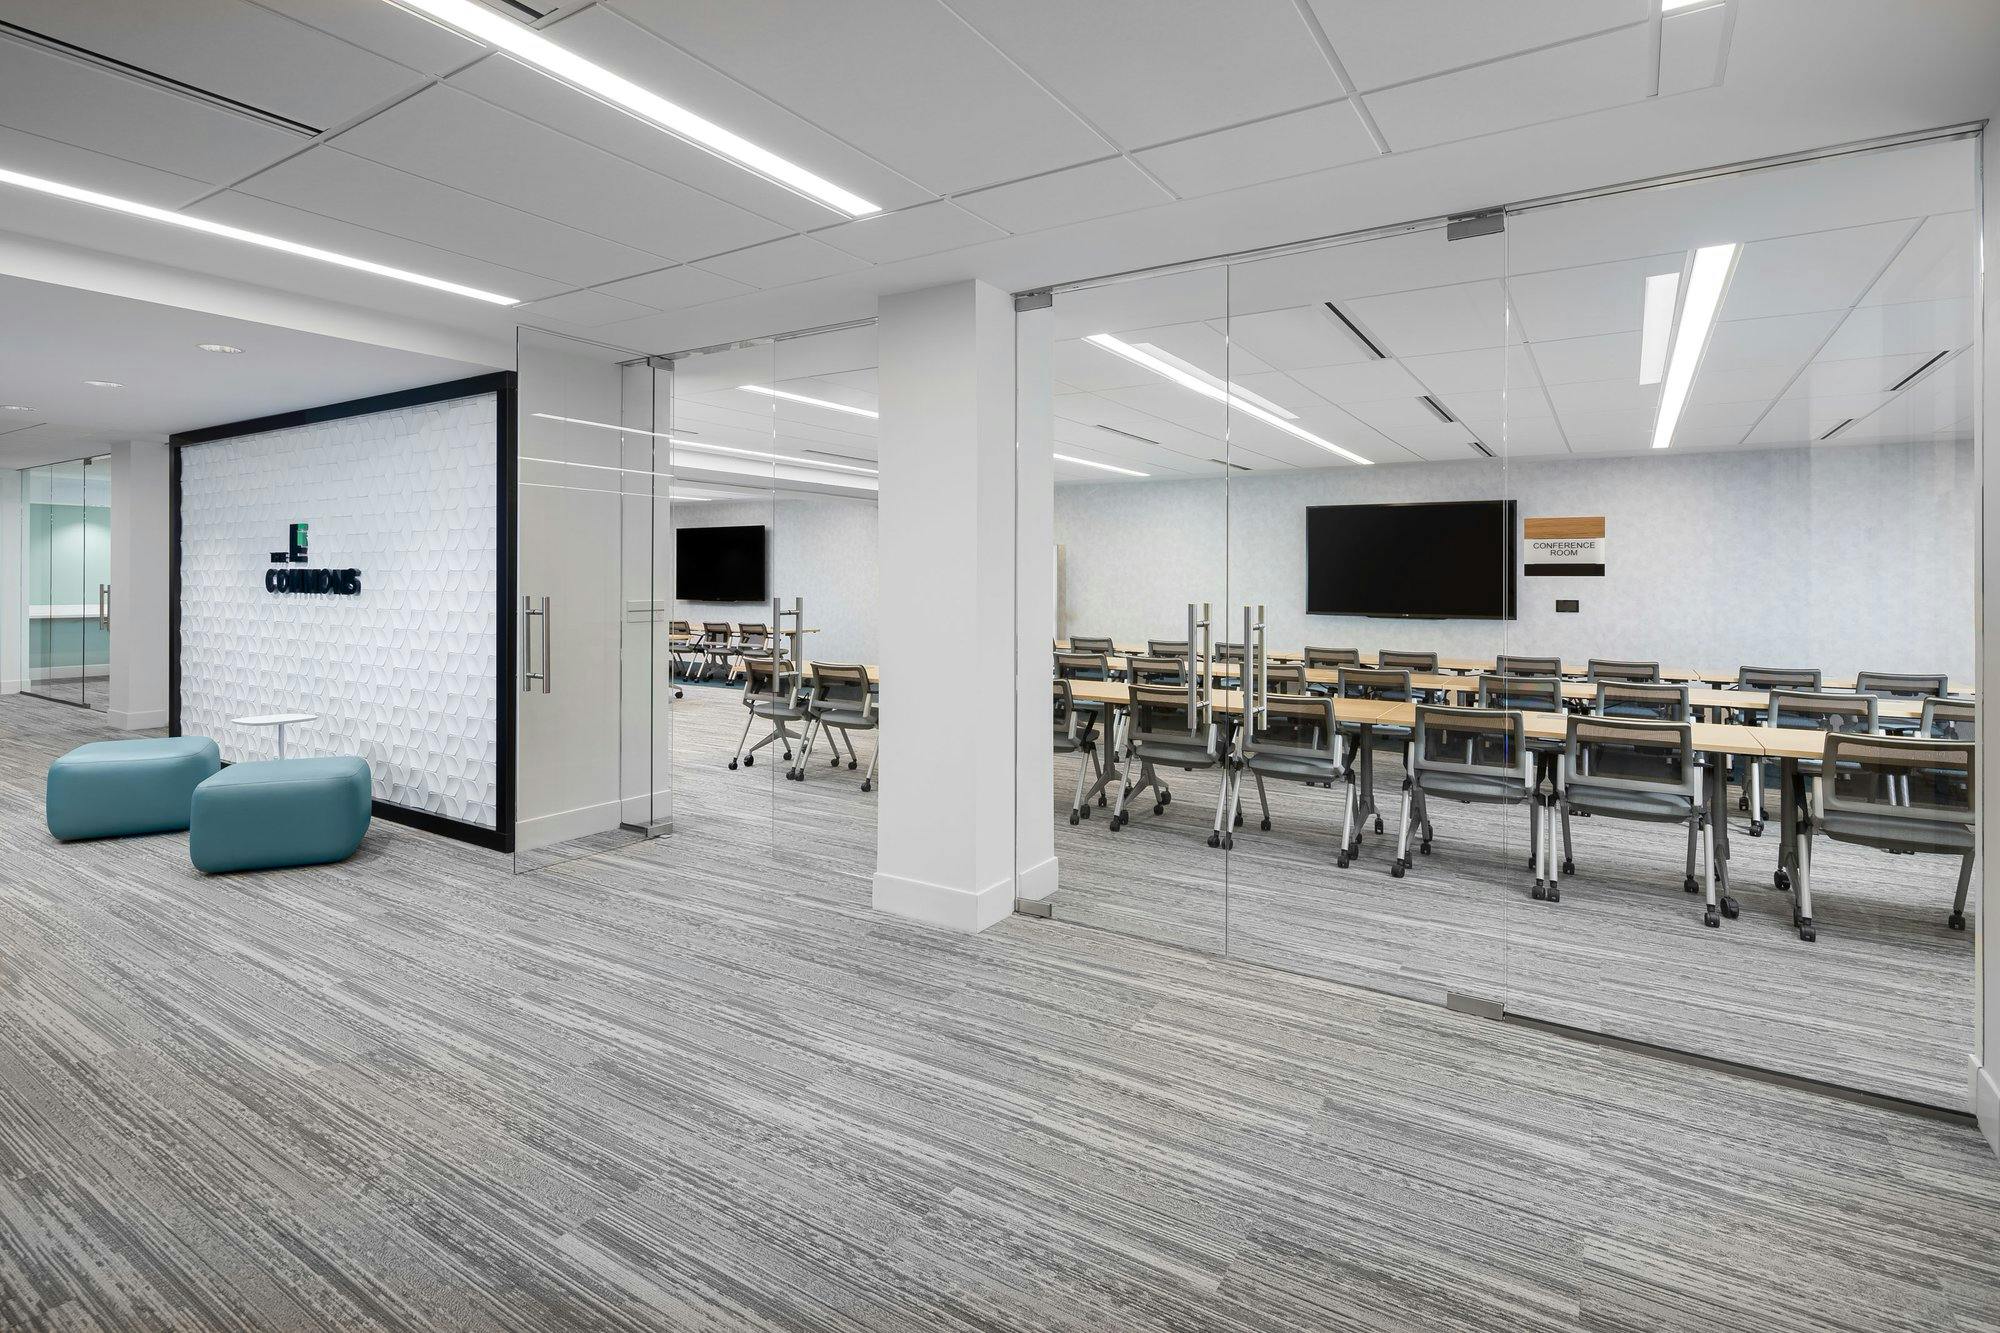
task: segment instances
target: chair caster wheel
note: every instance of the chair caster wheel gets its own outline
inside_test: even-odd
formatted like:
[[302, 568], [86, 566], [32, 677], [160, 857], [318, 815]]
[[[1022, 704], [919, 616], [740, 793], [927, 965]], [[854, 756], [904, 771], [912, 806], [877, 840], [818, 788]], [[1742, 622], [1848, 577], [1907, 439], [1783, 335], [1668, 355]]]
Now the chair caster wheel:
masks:
[[782, 758], [786, 761], [790, 762], [793, 758], [792, 753], [788, 750], [783, 753]]
[[1091, 818], [1091, 807], [1087, 804], [1080, 807], [1073, 813], [1084, 819]]
[[1749, 824], [1747, 832], [1752, 837], [1761, 837], [1765, 827], [1764, 821], [1753, 821]]
[[1691, 875], [1684, 877], [1683, 886], [1684, 893], [1693, 894], [1700, 891], [1700, 887], [1696, 879]]
[[858, 760], [850, 760], [847, 765], [848, 769], [852, 771], [856, 770], [858, 766]]
[[1272, 827], [1270, 819], [1267, 817], [1260, 820], [1260, 829], [1263, 831], [1269, 831]]
[[1548, 887], [1546, 893], [1546, 900], [1551, 903], [1555, 903], [1561, 901], [1561, 894], [1558, 886], [1552, 883]]
[[1229, 834], [1224, 834], [1221, 840], [1221, 846], [1224, 851], [1233, 850], [1233, 835]]
[[1245, 823], [1240, 811], [1234, 816], [1233, 827], [1242, 827]]
[[1378, 815], [1374, 820], [1374, 832], [1380, 834], [1384, 832], [1384, 820]]
[[1336, 863], [1338, 868], [1348, 868], [1350, 864], [1350, 856], [1348, 852], [1344, 850], [1337, 855]]
[[1962, 913], [1953, 912], [1948, 919], [1948, 928], [1957, 931], [1963, 931], [1965, 927], [1965, 919]]
[[1747, 811], [1749, 807], [1747, 796], [1739, 795], [1737, 800], [1736, 807], [1739, 811]]
[[1773, 881], [1775, 888], [1781, 891], [1789, 891], [1792, 886], [1791, 877], [1786, 870], [1780, 869], [1774, 872]]
[[1100, 794], [1097, 798], [1097, 805], [1101, 808], [1108, 806], [1108, 798]]
[[1163, 789], [1160, 796], [1160, 805], [1171, 805], [1172, 797], [1171, 791]]
[[1390, 875], [1395, 878], [1403, 878], [1406, 872], [1406, 862], [1400, 859], [1392, 863], [1390, 870]]
[[743, 762], [746, 767], [754, 766], [755, 759], [753, 754], [749, 756], [746, 756]]
[[1704, 926], [1710, 928], [1720, 928], [1720, 914], [1712, 909], [1704, 912], [1703, 922]]
[[868, 792], [872, 790], [872, 780], [864, 780], [861, 786], [861, 791]]
[[1079, 825], [1080, 817], [1077, 811], [1072, 811], [1069, 817], [1069, 823], [1073, 826]]
[[1164, 812], [1164, 803], [1156, 802], [1152, 809], [1154, 815], [1158, 816]]
[[1427, 855], [1431, 854], [1432, 850], [1432, 843], [1428, 838], [1420, 842], [1419, 849], [1420, 854]]
[[733, 759], [727, 763], [727, 768], [731, 771], [735, 771], [739, 768], [739, 764], [737, 760]]
[[1547, 897], [1547, 890], [1544, 884], [1537, 880], [1532, 889], [1532, 898], [1537, 901], [1546, 901]]
[[1561, 863], [1560, 869], [1562, 874], [1569, 875], [1576, 874], [1574, 861], [1566, 857]]
[[836, 768], [840, 767], [840, 762], [837, 757], [830, 760], [830, 767]]
[[1212, 832], [1207, 839], [1207, 845], [1212, 848], [1220, 847], [1222, 839], [1219, 833]]
[[1725, 918], [1733, 920], [1738, 918], [1740, 914], [1740, 908], [1737, 902], [1731, 897], [1724, 896], [1719, 901], [1720, 911]]
[[1800, 923], [1798, 931], [1799, 937], [1802, 942], [1814, 942], [1816, 938], [1816, 931], [1808, 918]]
[[1119, 815], [1114, 814], [1109, 821], [1109, 829], [1113, 832], [1119, 831], [1122, 825], [1122, 821]]

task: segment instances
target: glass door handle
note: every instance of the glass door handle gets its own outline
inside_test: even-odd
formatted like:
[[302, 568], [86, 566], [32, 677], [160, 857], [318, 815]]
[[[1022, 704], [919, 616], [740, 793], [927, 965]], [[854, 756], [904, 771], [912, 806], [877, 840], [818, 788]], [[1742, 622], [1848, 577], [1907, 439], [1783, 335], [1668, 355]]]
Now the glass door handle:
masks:
[[[546, 595], [540, 599], [540, 606], [536, 607], [534, 598], [524, 595], [522, 608], [523, 622], [523, 693], [532, 693], [536, 681], [540, 681], [542, 694], [550, 693], [550, 600]], [[536, 637], [534, 621], [539, 618], [540, 624], [541, 670], [534, 670], [534, 642]]]
[[100, 584], [98, 591], [99, 596], [98, 605], [98, 621], [100, 629], [109, 632], [111, 625], [111, 584]]

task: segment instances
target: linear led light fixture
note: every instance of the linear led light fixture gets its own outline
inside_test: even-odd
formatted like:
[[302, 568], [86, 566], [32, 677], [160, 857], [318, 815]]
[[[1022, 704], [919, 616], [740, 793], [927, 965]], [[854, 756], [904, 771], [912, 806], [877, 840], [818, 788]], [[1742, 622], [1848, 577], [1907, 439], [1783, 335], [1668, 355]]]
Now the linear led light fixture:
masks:
[[536, 31], [497, 14], [470, 0], [389, 0], [393, 3], [453, 28], [599, 100], [656, 125], [682, 139], [851, 218], [880, 213], [880, 207], [553, 42]]
[[269, 235], [6, 169], [0, 167], [0, 182], [75, 202], [349, 268], [503, 306], [520, 304], [515, 298]]
[[1669, 447], [1705, 350], [1740, 247], [1734, 243], [1702, 247], [1695, 252], [1689, 271], [1686, 293], [1665, 376], [1652, 447], [1659, 450]]
[[1055, 453], [1051, 456], [1058, 461], [1094, 468], [1134, 477], [1148, 477], [1150, 474], [1122, 467], [1073, 456]]
[[1228, 393], [1271, 412], [1287, 420], [1297, 420], [1297, 415], [1272, 401], [1230, 382], [1221, 379], [1191, 363], [1148, 342], [1133, 345], [1139, 350], [1207, 384], [1215, 390]]
[[[792, 463], [807, 467], [860, 473], [873, 476], [879, 474], [877, 470], [809, 459], [769, 452], [764, 452], [689, 440], [668, 433], [586, 419], [536, 412], [534, 417], [570, 424], [667, 440], [677, 448], [720, 453]], [[558, 460], [532, 459], [528, 461], [558, 462]], [[583, 463], [575, 466], [596, 466]]]
[[744, 384], [737, 386], [739, 390], [873, 419], [879, 419], [879, 411], [857, 407], [761, 385]]
[[1317, 447], [1339, 455], [1357, 464], [1370, 466], [1370, 460], [1301, 428], [1292, 422], [1194, 376], [1187, 375], [1173, 366], [1106, 333], [1088, 335], [1088, 341], [1202, 395], [1224, 403]]
[[1680, 288], [1681, 273], [1677, 271], [1649, 276], [1645, 279], [1641, 350], [1638, 382], [1642, 385], [1658, 384], [1664, 376], [1672, 335], [1675, 310]]

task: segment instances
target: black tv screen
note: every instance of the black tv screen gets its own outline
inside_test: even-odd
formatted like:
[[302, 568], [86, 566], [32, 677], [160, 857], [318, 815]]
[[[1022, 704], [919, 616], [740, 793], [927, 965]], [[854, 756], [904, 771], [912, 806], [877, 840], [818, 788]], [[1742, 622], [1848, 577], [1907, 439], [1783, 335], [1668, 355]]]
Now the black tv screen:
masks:
[[1316, 506], [1307, 508], [1307, 614], [1457, 619], [1514, 619], [1516, 614], [1515, 501], [1494, 501]]
[[684, 527], [676, 532], [676, 597], [685, 601], [720, 603], [760, 602], [766, 600], [766, 528], [761, 525]]

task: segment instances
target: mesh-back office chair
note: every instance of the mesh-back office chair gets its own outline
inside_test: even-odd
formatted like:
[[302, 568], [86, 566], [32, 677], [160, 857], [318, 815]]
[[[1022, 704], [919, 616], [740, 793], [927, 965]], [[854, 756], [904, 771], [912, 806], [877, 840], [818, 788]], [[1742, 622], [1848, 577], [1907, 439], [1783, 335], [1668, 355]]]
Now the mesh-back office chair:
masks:
[[[746, 711], [746, 721], [736, 754], [727, 764], [730, 771], [754, 765], [756, 751], [774, 743], [782, 743], [783, 758], [789, 762], [793, 757], [792, 742], [801, 738], [808, 715], [800, 695], [797, 672], [780, 668], [772, 658], [746, 658], [743, 701]], [[744, 747], [753, 724], [760, 719], [771, 725], [770, 733], [746, 751]], [[802, 729], [797, 734], [791, 728], [796, 724]]]
[[1069, 640], [1069, 651], [1080, 653], [1088, 653], [1111, 654], [1115, 652], [1114, 641], [1108, 637], [1088, 637], [1072, 635]]
[[1592, 681], [1611, 680], [1641, 683], [1659, 682], [1660, 678], [1660, 664], [1654, 661], [1619, 660], [1590, 658], [1587, 663], [1587, 679]]
[[1077, 754], [1077, 772], [1069, 821], [1073, 826], [1089, 816], [1090, 808], [1085, 792], [1086, 780], [1094, 763], [1102, 781], [1103, 770], [1094, 733], [1094, 721], [1086, 721], [1074, 698], [1074, 686], [1070, 680], [1057, 678], [1053, 682], [1054, 718], [1053, 746], [1056, 754]]
[[732, 642], [734, 630], [729, 622], [705, 622], [697, 647], [701, 659], [697, 672], [698, 677], [707, 678], [716, 668], [725, 668], [734, 651]]
[[[1878, 732], [1878, 700], [1871, 695], [1830, 692], [1773, 690], [1769, 694], [1765, 714], [1768, 725], [1781, 728], [1816, 730], [1849, 734], [1874, 734]], [[1796, 884], [1800, 853], [1796, 839], [1781, 847], [1778, 867], [1774, 874], [1774, 883], [1780, 890], [1791, 890]], [[1821, 777], [1821, 760], [1798, 760], [1795, 769], [1810, 789]], [[1809, 789], [1803, 801], [1808, 808], [1814, 803]], [[1794, 799], [1794, 793], [1780, 792], [1780, 801]]]
[[[847, 767], [852, 770], [858, 767], [858, 757], [851, 738], [854, 731], [876, 731], [878, 724], [878, 700], [865, 665], [813, 663], [811, 688], [805, 704], [809, 719], [803, 747], [797, 763], [787, 774], [789, 779], [804, 782], [807, 765], [820, 733], [831, 731], [832, 767], [840, 766], [839, 743], [845, 741], [848, 755]], [[862, 783], [863, 791], [871, 790], [879, 754], [879, 743]]]
[[1811, 839], [1817, 832], [1837, 840], [1903, 854], [1929, 853], [1956, 854], [1961, 860], [1953, 907], [1947, 922], [1951, 929], [1962, 930], [1976, 847], [1976, 744], [1964, 741], [1828, 733], [1810, 819], [1800, 836], [1801, 862], [1793, 914], [1802, 941], [1816, 939], [1811, 892]]
[[1681, 684], [1644, 683], [1613, 680], [1601, 680], [1596, 683], [1596, 693], [1591, 710], [1598, 716], [1672, 722], [1691, 722], [1693, 718], [1688, 686]]
[[1266, 663], [1263, 670], [1263, 681], [1271, 694], [1302, 695], [1309, 693], [1309, 684], [1306, 666], [1302, 663], [1292, 663], [1280, 664]]
[[689, 621], [682, 619], [669, 621], [668, 640], [670, 675], [684, 678], [689, 674], [698, 658], [697, 637]]
[[[1110, 724], [1115, 712], [1111, 705], [1100, 701], [1074, 699], [1073, 692], [1068, 707], [1076, 716], [1080, 736], [1097, 770], [1097, 780], [1085, 797], [1086, 801], [1093, 798], [1100, 807], [1108, 803], [1106, 792], [1113, 774], [1107, 770], [1103, 751], [1097, 746], [1100, 739], [1115, 748], [1116, 738]], [[1071, 652], [1056, 652], [1054, 659], [1055, 677], [1064, 682], [1105, 682], [1111, 679], [1109, 660], [1103, 653]]]
[[[1561, 680], [1553, 675], [1537, 677], [1516, 677], [1482, 673], [1478, 678], [1477, 707], [1481, 709], [1561, 714], [1565, 709]], [[1527, 738], [1525, 742], [1534, 761], [1537, 786], [1546, 775], [1552, 792], [1554, 786], [1553, 766], [1562, 749], [1562, 741]], [[1530, 808], [1530, 866], [1540, 872], [1540, 839], [1545, 821], [1540, 808]]]
[[1131, 682], [1144, 684], [1185, 686], [1187, 675], [1185, 657], [1150, 656], [1134, 657], [1127, 660], [1127, 675]]
[[[1343, 740], [1343, 779], [1347, 787], [1343, 826], [1342, 847], [1336, 862], [1343, 869], [1360, 853], [1361, 823], [1372, 815], [1375, 833], [1380, 834], [1385, 826], [1375, 800], [1373, 754], [1376, 749], [1395, 749], [1404, 766], [1403, 787], [1408, 787], [1410, 727], [1340, 723]], [[1398, 703], [1412, 702], [1411, 671], [1398, 669], [1340, 667], [1336, 693], [1339, 698]]]
[[1360, 658], [1358, 649], [1308, 646], [1303, 649], [1304, 664], [1310, 669], [1333, 669], [1343, 666], [1359, 665]]
[[1246, 660], [1245, 647], [1242, 643], [1222, 641], [1214, 645], [1212, 662], [1215, 667], [1215, 683], [1217, 688], [1230, 689], [1240, 688], [1242, 681], [1242, 669]]
[[1110, 824], [1114, 832], [1130, 821], [1126, 807], [1132, 798], [1150, 789], [1154, 794], [1153, 814], [1160, 815], [1173, 798], [1170, 790], [1158, 774], [1159, 766], [1170, 766], [1186, 770], [1219, 769], [1223, 771], [1211, 845], [1220, 844], [1229, 786], [1225, 759], [1205, 695], [1199, 696], [1191, 710], [1187, 688], [1151, 686], [1134, 682], [1128, 685], [1127, 715], [1121, 747], [1119, 789]]
[[1378, 653], [1378, 668], [1386, 670], [1404, 670], [1416, 673], [1435, 673], [1438, 669], [1438, 654], [1433, 652], [1384, 650]]
[[1177, 641], [1169, 640], [1149, 639], [1147, 643], [1146, 656], [1153, 657], [1186, 658], [1190, 650], [1190, 641], [1182, 640]]
[[733, 679], [742, 672], [747, 660], [752, 657], [767, 657], [771, 655], [773, 646], [768, 628], [763, 623], [747, 622], [737, 627], [736, 655], [729, 669], [728, 678]]
[[[1917, 701], [1950, 694], [1949, 676], [1863, 671], [1857, 674], [1855, 689], [1856, 693], [1870, 694], [1882, 699]], [[1886, 734], [1919, 734], [1919, 718], [1899, 713], [1881, 717], [1879, 730]]]
[[[1822, 689], [1822, 672], [1817, 668], [1779, 668], [1740, 666], [1735, 688], [1739, 690], [1784, 690], [1817, 692]], [[1744, 788], [1738, 799], [1738, 809], [1748, 811], [1751, 816], [1748, 832], [1754, 837], [1760, 836], [1765, 826], [1764, 767], [1762, 759], [1752, 758], [1745, 763]], [[1763, 725], [1766, 711], [1761, 708], [1734, 709], [1733, 720], [1742, 725]]]
[[1559, 677], [1562, 673], [1562, 660], [1558, 657], [1534, 657], [1504, 654], [1495, 656], [1494, 674], [1501, 676], [1520, 677]]
[[1919, 734], [1926, 738], [1977, 742], [1977, 704], [1968, 699], [1932, 698], [1924, 701]]
[[[1243, 775], [1248, 774], [1257, 787], [1261, 817], [1259, 827], [1267, 832], [1272, 826], [1266, 780], [1332, 787], [1341, 779], [1341, 742], [1332, 698], [1295, 693], [1277, 694], [1273, 675], [1273, 693], [1267, 698], [1265, 715], [1260, 719], [1245, 717], [1237, 727], [1228, 810], [1221, 827], [1232, 830], [1239, 821]], [[1233, 846], [1233, 835], [1225, 832], [1211, 837], [1210, 845]]]
[[[1644, 721], [1635, 719], [1571, 716], [1557, 780], [1566, 851], [1563, 873], [1570, 873], [1569, 822], [1572, 811], [1616, 819], [1685, 824], [1689, 832], [1683, 888], [1689, 892], [1701, 891], [1695, 876], [1697, 846], [1701, 847], [1706, 885], [1704, 926], [1719, 926], [1722, 915], [1735, 916], [1734, 902], [1717, 903], [1714, 873], [1713, 834], [1704, 807], [1702, 770], [1696, 761], [1691, 724]], [[1552, 902], [1560, 898], [1553, 890], [1547, 895]]]
[[[1391, 868], [1392, 876], [1401, 877], [1412, 863], [1409, 846], [1413, 824], [1420, 833], [1419, 852], [1429, 855], [1434, 834], [1428, 806], [1432, 797], [1468, 804], [1529, 805], [1532, 817], [1546, 823], [1547, 805], [1540, 797], [1536, 763], [1526, 743], [1521, 710], [1420, 706], [1415, 709], [1411, 780], [1402, 815], [1397, 857]], [[1554, 888], [1555, 871], [1548, 863], [1548, 835], [1544, 829], [1537, 840], [1541, 850], [1533, 891], [1536, 899], [1558, 896]]]

